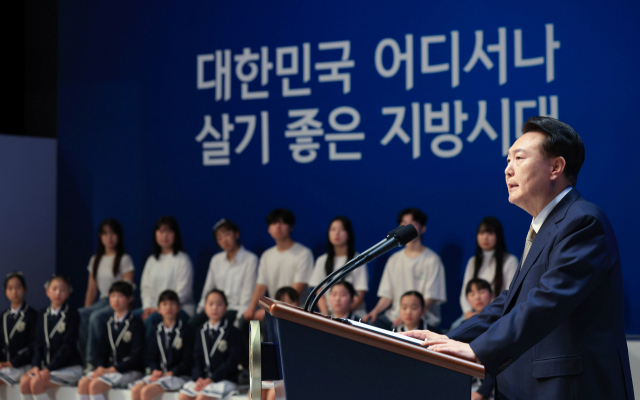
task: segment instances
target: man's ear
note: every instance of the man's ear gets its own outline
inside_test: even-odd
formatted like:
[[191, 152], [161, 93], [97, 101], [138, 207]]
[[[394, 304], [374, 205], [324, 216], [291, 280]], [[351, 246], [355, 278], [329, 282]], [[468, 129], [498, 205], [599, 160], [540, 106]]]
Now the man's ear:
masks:
[[566, 160], [561, 156], [557, 156], [559, 157], [554, 157], [551, 161], [551, 180], [557, 180], [563, 173], [566, 166]]

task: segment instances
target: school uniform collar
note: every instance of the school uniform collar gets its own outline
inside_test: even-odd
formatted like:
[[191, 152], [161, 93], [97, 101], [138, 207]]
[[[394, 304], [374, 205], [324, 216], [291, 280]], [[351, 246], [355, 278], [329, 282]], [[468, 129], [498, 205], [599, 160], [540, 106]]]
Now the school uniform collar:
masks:
[[119, 323], [123, 323], [125, 319], [129, 316], [130, 312], [127, 311], [122, 317], [118, 318], [115, 312], [114, 313], [113, 318], [114, 322]]
[[63, 306], [62, 306], [57, 309], [54, 309], [51, 305], [49, 308], [49, 315], [53, 316], [57, 316], [60, 312], [62, 310]]
[[162, 360], [161, 364], [163, 372], [167, 372], [168, 367], [167, 354], [165, 354], [164, 342], [161, 336], [161, 332], [164, 332], [166, 338], [174, 329], [176, 333], [170, 348], [179, 348], [178, 344], [181, 340], [182, 320], [178, 319], [171, 328], [167, 328], [164, 321], [160, 322], [157, 327], [156, 334], [156, 338], [161, 356]]
[[171, 327], [167, 327], [163, 322], [163, 328], [165, 335], [167, 335], [171, 334], [174, 330], [176, 324], [174, 323]]
[[124, 337], [127, 333], [132, 319], [132, 314], [128, 310], [123, 319], [124, 324], [117, 337], [115, 337], [112, 331], [112, 327], [115, 320], [115, 314], [111, 317], [107, 323], [108, 327], [107, 331], [108, 331], [109, 342], [112, 349], [113, 354], [115, 363], [117, 359], [117, 348], [120, 344]]
[[[19, 309], [15, 310], [10, 307], [3, 315], [3, 323], [4, 337], [6, 346], [8, 346], [10, 341], [13, 337], [15, 333], [25, 317], [25, 313], [28, 309], [28, 305], [24, 301], [22, 305]], [[8, 330], [7, 317], [13, 314], [17, 318], [10, 332]]]
[[208, 322], [204, 325], [206, 326], [208, 330], [212, 330], [217, 331], [219, 330], [223, 322], [224, 322], [224, 324], [223, 328], [226, 328], [227, 323], [225, 318], [214, 325], [211, 324], [211, 321], [206, 321]]
[[[210, 361], [213, 357], [225, 335], [228, 323], [227, 319], [224, 319], [213, 326], [210, 321], [209, 321], [203, 325], [200, 334], [202, 342], [203, 347], [204, 359], [208, 370], [210, 371]], [[217, 337], [209, 350], [207, 345], [206, 334], [207, 330], [214, 327], [219, 329], [220, 333]]]

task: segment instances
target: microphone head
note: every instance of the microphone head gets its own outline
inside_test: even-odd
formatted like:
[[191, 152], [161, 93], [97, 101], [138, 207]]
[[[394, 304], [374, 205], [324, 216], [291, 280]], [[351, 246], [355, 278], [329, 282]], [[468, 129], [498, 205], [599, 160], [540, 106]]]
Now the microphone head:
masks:
[[400, 227], [395, 231], [395, 235], [398, 241], [398, 246], [402, 246], [414, 239], [419, 235], [416, 229], [413, 224], [409, 224]]
[[390, 239], [396, 236], [397, 232], [405, 226], [401, 225], [391, 231], [386, 235], [386, 239]]

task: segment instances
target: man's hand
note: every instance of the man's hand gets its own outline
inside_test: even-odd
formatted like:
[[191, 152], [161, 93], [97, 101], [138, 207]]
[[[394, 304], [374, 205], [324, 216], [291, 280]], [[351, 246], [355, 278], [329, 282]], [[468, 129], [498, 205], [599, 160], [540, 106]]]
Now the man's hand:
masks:
[[476, 355], [471, 348], [469, 344], [460, 342], [454, 340], [448, 339], [437, 339], [433, 340], [429, 339], [427, 342], [423, 343], [423, 347], [426, 344], [430, 350], [454, 356], [471, 361], [476, 362], [480, 362]]
[[472, 392], [471, 395], [471, 400], [483, 400], [484, 398], [480, 393], [476, 392]]
[[403, 318], [400, 317], [396, 318], [393, 322], [393, 326], [398, 326], [402, 323], [402, 319]]
[[146, 309], [145, 309], [141, 316], [141, 319], [144, 321], [154, 312], [157, 310], [153, 308], [148, 308]]
[[422, 344], [424, 346], [430, 346], [431, 342], [430, 341], [438, 339], [443, 340], [448, 340], [448, 336], [439, 334], [428, 330], [413, 330], [406, 332], [399, 332], [399, 334], [425, 341], [429, 341]]
[[371, 311], [362, 318], [362, 322], [368, 323], [371, 322], [371, 323], [375, 322], [376, 318], [377, 318], [377, 314], [372, 311]]
[[160, 370], [153, 370], [153, 371], [149, 379], [152, 383], [153, 382], [157, 380], [161, 377], [163, 376], [163, 372]]
[[254, 310], [250, 308], [245, 311], [243, 315], [245, 321], [249, 322], [250, 321], [253, 319], [254, 311]]
[[39, 370], [39, 367], [37, 366], [33, 366], [29, 371], [28, 369], [27, 374], [32, 375], [32, 374], [34, 375], [38, 374]]

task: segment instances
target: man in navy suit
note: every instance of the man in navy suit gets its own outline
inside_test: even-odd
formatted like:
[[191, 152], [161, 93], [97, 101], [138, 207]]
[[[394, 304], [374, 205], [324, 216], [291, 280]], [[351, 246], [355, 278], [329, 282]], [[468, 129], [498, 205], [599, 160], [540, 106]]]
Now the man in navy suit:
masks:
[[524, 124], [522, 136], [515, 142], [509, 151], [505, 172], [510, 202], [527, 211], [533, 218], [520, 267], [507, 290], [481, 312], [444, 336], [428, 331], [419, 331], [408, 335], [426, 340], [424, 344], [433, 350], [481, 362], [489, 375], [496, 377], [499, 399], [634, 399], [623, 321], [623, 295], [620, 257], [614, 232], [606, 216], [598, 207], [582, 198], [575, 188], [578, 174], [584, 160], [584, 146], [579, 136], [569, 125], [550, 117], [532, 117]]

